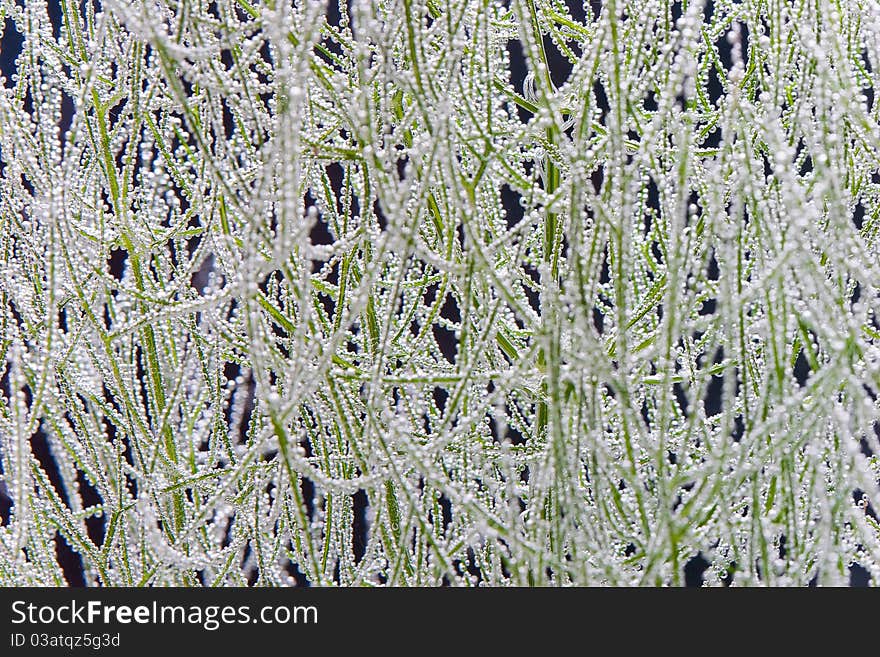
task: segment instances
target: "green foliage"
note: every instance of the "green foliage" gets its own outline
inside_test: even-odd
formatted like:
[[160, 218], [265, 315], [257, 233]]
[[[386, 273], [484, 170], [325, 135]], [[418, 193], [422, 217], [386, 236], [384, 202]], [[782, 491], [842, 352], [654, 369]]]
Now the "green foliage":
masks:
[[66, 544], [88, 585], [285, 585], [301, 579], [317, 585], [684, 584], [686, 564], [705, 559], [705, 584], [847, 584], [853, 562], [880, 579], [878, 395], [878, 247], [880, 124], [873, 96], [880, 63], [880, 12], [870, 0], [610, 0], [577, 4], [558, 0], [291, 0], [107, 0], [100, 2], [0, 0], [4, 50], [23, 42], [0, 94], [0, 497], [0, 584], [68, 584], [58, 546]]

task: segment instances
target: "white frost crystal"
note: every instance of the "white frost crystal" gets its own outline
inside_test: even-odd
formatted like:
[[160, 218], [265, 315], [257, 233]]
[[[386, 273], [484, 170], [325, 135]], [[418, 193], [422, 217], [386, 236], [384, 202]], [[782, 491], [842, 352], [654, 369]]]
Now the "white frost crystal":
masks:
[[560, 584], [675, 585], [697, 578], [705, 584], [837, 584], [880, 575], [878, 475], [880, 139], [875, 91], [880, 62], [880, 11], [872, 0], [607, 0], [601, 3], [554, 0], [187, 0], [0, 0], [0, 538], [0, 585]]

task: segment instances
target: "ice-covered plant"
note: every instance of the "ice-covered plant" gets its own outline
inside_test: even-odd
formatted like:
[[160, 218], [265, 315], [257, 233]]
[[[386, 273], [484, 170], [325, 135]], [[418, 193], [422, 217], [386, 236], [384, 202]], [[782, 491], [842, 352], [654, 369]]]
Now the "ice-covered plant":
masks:
[[878, 397], [880, 173], [880, 118], [874, 96], [880, 64], [880, 8], [874, 0], [509, 0], [0, 0], [4, 70], [0, 95], [0, 584], [195, 585], [681, 584], [695, 572], [708, 584], [847, 584], [852, 568], [880, 581]]

